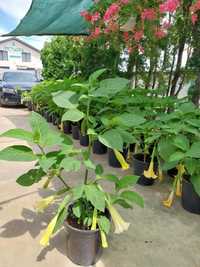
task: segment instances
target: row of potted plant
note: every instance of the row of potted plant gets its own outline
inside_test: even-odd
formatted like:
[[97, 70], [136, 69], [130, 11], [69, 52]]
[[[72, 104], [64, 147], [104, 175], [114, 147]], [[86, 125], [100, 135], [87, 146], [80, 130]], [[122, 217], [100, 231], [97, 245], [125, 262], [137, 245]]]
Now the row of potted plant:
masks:
[[[75, 81], [68, 83], [69, 86], [52, 94], [52, 101], [61, 109], [64, 132], [69, 133], [72, 126], [72, 136], [76, 139], [80, 139], [82, 145], [88, 145], [90, 135], [94, 152], [98, 153], [97, 146], [101, 153], [105, 153], [108, 147], [108, 156], [109, 164], [114, 167], [121, 167], [125, 169], [129, 168], [128, 160], [133, 166], [133, 173], [140, 176], [138, 183], [144, 185], [153, 185], [156, 179], [162, 180], [166, 172], [173, 173], [174, 179], [172, 192], [169, 197], [163, 204], [168, 207], [171, 205], [176, 192], [179, 197], [183, 188], [182, 199], [183, 207], [190, 211], [200, 213], [199, 197], [200, 191], [198, 187], [199, 179], [199, 168], [193, 166], [198, 166], [199, 160], [199, 153], [198, 155], [199, 144], [200, 112], [195, 106], [186, 99], [179, 100], [168, 97], [162, 98], [162, 91], [156, 90], [149, 90], [139, 89], [131, 90], [128, 79], [120, 78], [100, 79], [101, 75], [105, 73], [106, 69], [101, 69], [91, 75], [88, 81], [82, 83]], [[192, 195], [196, 196], [197, 204], [191, 202], [189, 207], [186, 203], [191, 201], [189, 200], [195, 198], [191, 196], [187, 201], [184, 201], [190, 186], [194, 187], [194, 191]], [[196, 147], [196, 154], [191, 156], [190, 150]], [[192, 171], [188, 166], [189, 162], [193, 167]], [[181, 172], [179, 166], [184, 166]], [[183, 143], [182, 148], [179, 143]], [[192, 181], [192, 186], [188, 181]], [[40, 109], [43, 105], [40, 104]]]

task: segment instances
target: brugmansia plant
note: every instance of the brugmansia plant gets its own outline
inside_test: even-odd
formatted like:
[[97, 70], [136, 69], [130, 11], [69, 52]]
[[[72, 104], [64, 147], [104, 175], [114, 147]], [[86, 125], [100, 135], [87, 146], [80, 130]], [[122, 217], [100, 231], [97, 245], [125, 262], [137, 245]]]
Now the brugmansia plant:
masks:
[[[125, 176], [120, 179], [115, 175], [105, 174], [101, 165], [96, 165], [90, 158], [90, 150], [83, 150], [74, 148], [71, 139], [60, 132], [55, 131], [49, 127], [47, 122], [38, 114], [33, 112], [30, 118], [30, 122], [32, 130], [28, 131], [21, 129], [12, 129], [2, 134], [1, 137], [9, 137], [18, 139], [29, 142], [30, 146], [20, 145], [16, 145], [8, 147], [0, 151], [0, 160], [15, 161], [31, 161], [35, 162], [35, 167], [19, 177], [16, 182], [23, 186], [30, 186], [41, 181], [43, 182], [43, 188], [53, 187], [54, 181], [59, 180], [62, 186], [48, 197], [43, 199], [36, 204], [37, 212], [43, 212], [50, 204], [57, 204], [57, 210], [47, 228], [43, 234], [40, 243], [45, 246], [49, 244], [50, 238], [60, 229], [65, 221], [72, 226], [82, 230], [94, 231], [99, 229], [102, 243], [102, 247], [106, 248], [108, 246], [107, 241], [107, 236], [110, 230], [112, 218], [115, 229], [115, 233], [121, 233], [129, 228], [129, 223], [125, 222], [120, 215], [115, 207], [116, 204], [120, 205], [125, 208], [132, 208], [133, 202], [142, 207], [144, 206], [143, 198], [137, 193], [131, 190], [131, 187], [137, 182], [138, 176]], [[77, 172], [81, 170], [81, 174], [85, 168], [85, 173], [83, 179], [74, 186], [71, 186], [65, 174], [71, 172]], [[114, 186], [113, 192], [108, 192], [103, 189], [102, 181], [112, 182]], [[57, 149], [51, 150], [56, 145]]]

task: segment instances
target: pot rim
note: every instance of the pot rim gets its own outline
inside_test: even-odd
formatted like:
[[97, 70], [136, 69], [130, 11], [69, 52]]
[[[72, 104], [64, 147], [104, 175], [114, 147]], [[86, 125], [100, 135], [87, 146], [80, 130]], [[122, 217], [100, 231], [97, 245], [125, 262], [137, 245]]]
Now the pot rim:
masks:
[[64, 225], [72, 230], [83, 234], [88, 234], [86, 235], [90, 234], [89, 235], [100, 232], [100, 230], [99, 229], [93, 230], [85, 230], [79, 229], [70, 225], [67, 220], [65, 220]]

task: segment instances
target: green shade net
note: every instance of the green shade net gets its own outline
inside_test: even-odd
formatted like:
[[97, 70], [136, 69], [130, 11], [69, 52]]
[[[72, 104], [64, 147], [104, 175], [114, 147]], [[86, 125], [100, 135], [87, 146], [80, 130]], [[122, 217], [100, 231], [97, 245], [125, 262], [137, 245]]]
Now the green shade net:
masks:
[[30, 8], [26, 16], [22, 20], [15, 30], [8, 34], [3, 36], [20, 36], [43, 35], [86, 35], [89, 33], [87, 25], [83, 17], [80, 16], [80, 12], [88, 9], [92, 6], [93, 2], [92, 0], [33, 0]]

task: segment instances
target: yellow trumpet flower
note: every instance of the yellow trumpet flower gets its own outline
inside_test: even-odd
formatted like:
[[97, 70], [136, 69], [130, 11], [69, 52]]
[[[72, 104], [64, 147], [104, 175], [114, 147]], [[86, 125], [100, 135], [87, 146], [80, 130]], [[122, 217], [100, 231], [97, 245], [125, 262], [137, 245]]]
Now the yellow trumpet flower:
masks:
[[180, 164], [176, 167], [178, 171], [178, 175], [182, 176], [185, 172], [185, 168], [184, 165]]
[[124, 158], [122, 154], [118, 151], [114, 149], [114, 153], [121, 166], [123, 170], [125, 170], [129, 169], [130, 166], [129, 165]]
[[103, 248], [108, 248], [108, 245], [106, 235], [104, 231], [100, 230], [102, 245]]
[[176, 196], [181, 197], [182, 193], [182, 188], [181, 184], [180, 179], [178, 179], [176, 185]]
[[55, 196], [51, 196], [46, 198], [45, 198], [39, 201], [35, 204], [35, 208], [37, 211], [38, 212], [43, 212], [44, 210], [45, 209], [51, 204], [55, 201]]
[[64, 131], [64, 126], [62, 121], [61, 124], [60, 123], [59, 127], [62, 132]]
[[130, 223], [125, 222], [121, 216], [115, 208], [110, 203], [108, 206], [108, 209], [112, 218], [115, 228], [115, 232], [113, 233], [119, 234], [127, 230], [128, 230], [128, 229], [130, 225]]
[[45, 231], [40, 241], [40, 245], [44, 246], [48, 246], [49, 245], [49, 241], [53, 233], [54, 229], [55, 228], [58, 217], [58, 215], [56, 215], [51, 221]]
[[174, 191], [172, 191], [169, 196], [168, 199], [163, 201], [163, 205], [168, 208], [170, 208], [172, 205], [174, 197]]
[[91, 229], [92, 230], [96, 230], [97, 220], [97, 209], [94, 209], [93, 216], [92, 224]]
[[144, 170], [144, 175], [146, 178], [150, 178], [157, 179], [158, 176], [155, 174], [154, 169], [154, 162], [152, 159], [149, 166], [149, 169], [145, 171]]

